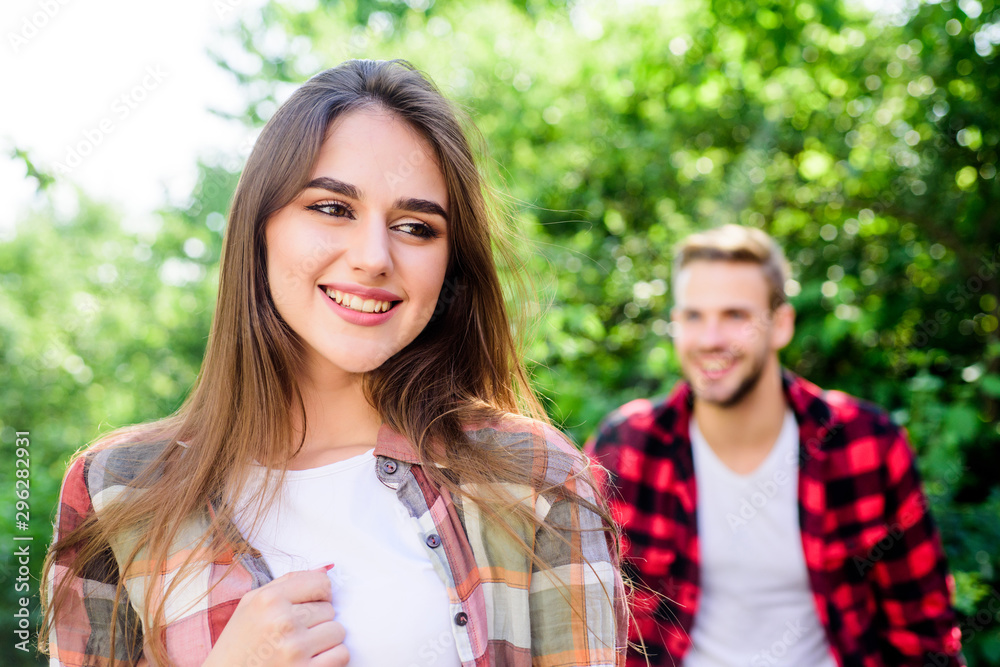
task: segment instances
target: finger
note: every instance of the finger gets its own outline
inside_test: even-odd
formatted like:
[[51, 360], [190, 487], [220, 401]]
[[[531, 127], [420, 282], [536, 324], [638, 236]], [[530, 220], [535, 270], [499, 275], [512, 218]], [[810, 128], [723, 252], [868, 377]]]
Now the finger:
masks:
[[309, 654], [315, 657], [327, 652], [343, 644], [347, 632], [341, 623], [334, 621], [328, 621], [316, 625], [306, 631], [305, 635], [306, 645], [309, 649]]
[[310, 662], [310, 667], [346, 667], [350, 659], [350, 654], [347, 648], [344, 644], [340, 644], [331, 649], [314, 657]]
[[330, 579], [323, 570], [307, 570], [291, 572], [272, 582], [289, 602], [297, 604], [318, 601], [332, 602], [332, 588]]
[[326, 601], [319, 601], [315, 602], [306, 602], [293, 605], [293, 613], [300, 626], [306, 628], [310, 628], [318, 624], [334, 620], [335, 615], [335, 611], [332, 605]]

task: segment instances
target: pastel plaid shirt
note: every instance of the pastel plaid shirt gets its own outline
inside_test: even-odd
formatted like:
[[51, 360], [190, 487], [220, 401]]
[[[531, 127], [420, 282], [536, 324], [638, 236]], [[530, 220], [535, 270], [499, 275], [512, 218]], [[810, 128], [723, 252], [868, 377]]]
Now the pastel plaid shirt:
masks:
[[[418, 462], [411, 443], [385, 426], [379, 432], [373, 465], [380, 480], [392, 489], [420, 532], [428, 556], [447, 587], [451, 603], [452, 629], [462, 666], [506, 665], [551, 667], [577, 665], [598, 666], [623, 665], [626, 630], [625, 598], [620, 572], [610, 556], [609, 538], [599, 516], [562, 496], [559, 489], [569, 489], [592, 501], [595, 489], [583, 455], [555, 429], [535, 421], [512, 417], [499, 425], [467, 431], [474, 441], [487, 445], [529, 450], [534, 469], [531, 479], [544, 480], [544, 493], [527, 486], [508, 489], [531, 506], [536, 516], [559, 526], [573, 526], [567, 534], [579, 549], [575, 551], [547, 531], [535, 531], [531, 525], [514, 526], [519, 535], [548, 566], [541, 571], [505, 531], [488, 527], [474, 504], [464, 504], [430, 482]], [[172, 665], [201, 665], [244, 594], [273, 579], [262, 557], [237, 556], [230, 550], [214, 561], [200, 560], [196, 573], [172, 594], [166, 605], [164, 639]], [[72, 594], [58, 612], [50, 638], [51, 665], [82, 666], [109, 664], [112, 607], [122, 558], [135, 543], [136, 535], [116, 535], [104, 559], [70, 582]], [[70, 466], [64, 481], [55, 528], [56, 537], [67, 533], [122, 493], [142, 492], [126, 484], [161, 454], [163, 444], [119, 446], [85, 453]], [[115, 645], [116, 657], [125, 664], [149, 665], [140, 629], [133, 643], [126, 640], [140, 623], [144, 586], [153, 585], [158, 595], [177, 573], [177, 567], [191, 552], [191, 543], [207, 529], [210, 507], [201, 516], [190, 518], [169, 558], [166, 571], [147, 577], [150, 563], [139, 558], [125, 580]], [[48, 591], [68, 575], [69, 554], [54, 565]], [[255, 664], [267, 663], [258, 656]]]
[[[839, 666], [959, 666], [959, 632], [950, 599], [951, 587], [942, 546], [931, 517], [905, 434], [878, 408], [841, 392], [823, 390], [787, 371], [783, 378], [784, 395], [798, 422], [800, 438], [798, 514], [806, 565], [817, 613]], [[689, 635], [699, 603], [700, 584], [697, 495], [689, 427], [694, 399], [689, 385], [681, 382], [668, 399], [632, 401], [607, 417], [585, 450], [610, 472], [612, 514], [624, 529], [625, 570], [648, 589], [636, 591], [633, 604], [633, 640], [643, 637], [652, 665], [679, 665], [692, 643]], [[628, 666], [647, 665], [645, 658], [630, 650]]]

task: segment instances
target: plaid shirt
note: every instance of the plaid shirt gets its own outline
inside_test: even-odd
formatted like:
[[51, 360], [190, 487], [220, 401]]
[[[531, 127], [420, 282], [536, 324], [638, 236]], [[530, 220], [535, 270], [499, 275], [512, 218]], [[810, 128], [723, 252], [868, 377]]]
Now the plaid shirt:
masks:
[[[825, 391], [786, 371], [783, 378], [784, 395], [798, 422], [800, 441], [798, 508], [800, 530], [808, 576], [818, 616], [837, 662], [841, 666], [959, 665], [959, 634], [950, 600], [951, 587], [942, 546], [931, 518], [905, 434], [880, 409], [838, 391]], [[644, 585], [634, 597], [632, 641], [644, 640], [652, 665], [678, 665], [691, 645], [690, 633], [699, 602], [700, 582], [696, 484], [689, 430], [694, 398], [689, 385], [681, 382], [670, 397], [660, 401], [634, 400], [608, 416], [585, 449], [610, 472], [612, 513], [624, 528], [626, 572]], [[645, 658], [630, 649], [628, 665], [646, 665]]]
[[[463, 503], [429, 482], [409, 441], [384, 426], [379, 433], [373, 464], [380, 480], [392, 489], [420, 532], [428, 556], [445, 583], [451, 603], [452, 629], [462, 666], [506, 665], [513, 666], [625, 665], [625, 600], [620, 572], [610, 557], [608, 532], [602, 530], [601, 517], [562, 496], [557, 489], [569, 489], [593, 501], [594, 490], [584, 456], [554, 428], [523, 418], [510, 418], [498, 426], [468, 431], [472, 439], [485, 445], [530, 450], [536, 480], [545, 480], [545, 493], [527, 486], [508, 488], [532, 508], [536, 516], [559, 526], [573, 526], [572, 534], [561, 530], [580, 550], [574, 553], [562, 540], [525, 522], [513, 527], [548, 567], [541, 571], [506, 532], [487, 525], [475, 505]], [[213, 561], [199, 560], [196, 574], [173, 592], [166, 606], [165, 643], [172, 665], [201, 665], [244, 594], [273, 580], [266, 563], [260, 557], [238, 556], [229, 551]], [[110, 652], [110, 619], [122, 555], [129, 553], [137, 538], [135, 534], [116, 535], [105, 558], [71, 581], [72, 594], [58, 612], [50, 638], [51, 665], [107, 665]], [[124, 485], [159, 456], [163, 445], [135, 445], [89, 452], [72, 463], [63, 485], [55, 532], [58, 539], [121, 493], [137, 491]], [[145, 586], [154, 586], [158, 596], [177, 573], [177, 567], [191, 552], [191, 543], [207, 530], [211, 508], [207, 505], [203, 515], [189, 520], [169, 557], [166, 570], [148, 577], [150, 562], [139, 557], [124, 583], [115, 650], [124, 664], [149, 665], [140, 632], [131, 644], [129, 629], [138, 627]], [[69, 574], [69, 553], [55, 564], [48, 591]], [[265, 656], [246, 656], [249, 662], [266, 663]], [[435, 533], [441, 540], [426, 540]]]

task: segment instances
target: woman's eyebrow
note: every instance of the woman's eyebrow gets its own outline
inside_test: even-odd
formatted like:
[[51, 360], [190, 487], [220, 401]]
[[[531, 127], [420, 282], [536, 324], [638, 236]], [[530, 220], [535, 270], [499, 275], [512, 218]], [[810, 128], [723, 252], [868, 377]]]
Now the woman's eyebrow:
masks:
[[437, 215], [448, 221], [448, 216], [444, 209], [438, 204], [432, 201], [416, 198], [398, 198], [393, 205], [394, 209], [418, 213]]
[[[319, 177], [311, 181], [306, 185], [306, 189], [315, 188], [324, 190], [357, 200], [363, 199], [363, 194], [357, 187], [330, 177]], [[435, 202], [425, 199], [400, 197], [393, 204], [394, 209], [418, 213], [437, 215], [447, 220], [448, 216], [443, 207]]]
[[344, 196], [357, 200], [362, 199], [360, 190], [354, 186], [332, 178], [326, 177], [322, 177], [311, 180], [306, 186], [306, 189], [313, 188], [323, 189]]

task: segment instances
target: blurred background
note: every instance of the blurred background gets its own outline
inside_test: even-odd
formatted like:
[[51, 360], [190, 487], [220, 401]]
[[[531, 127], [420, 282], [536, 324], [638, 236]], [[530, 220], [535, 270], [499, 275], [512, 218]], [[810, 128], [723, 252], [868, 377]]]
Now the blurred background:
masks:
[[[581, 444], [605, 413], [631, 398], [666, 393], [679, 377], [668, 328], [671, 247], [680, 236], [729, 221], [763, 228], [783, 242], [794, 270], [788, 287], [798, 314], [797, 337], [782, 357], [787, 366], [824, 387], [841, 389], [884, 405], [911, 436], [956, 580], [966, 655], [971, 666], [1000, 665], [1000, 310], [1000, 184], [996, 178], [1000, 137], [1000, 9], [995, 0], [857, 2], [832, 0], [382, 0], [334, 1], [186, 0], [155, 8], [111, 0], [9, 2], [2, 11], [0, 144], [0, 458], [5, 490], [0, 493], [0, 635], [13, 644], [18, 602], [14, 536], [30, 537], [34, 594], [62, 474], [71, 453], [111, 428], [164, 416], [177, 408], [196, 378], [212, 314], [228, 201], [258, 129], [301, 81], [349, 57], [407, 58], [466, 108], [489, 148], [484, 163], [511, 206], [539, 299], [525, 308], [533, 325], [526, 347], [535, 379], [552, 417]], [[15, 524], [16, 431], [30, 431], [30, 520], [25, 531]], [[43, 664], [39, 657], [3, 648], [4, 665]]]

